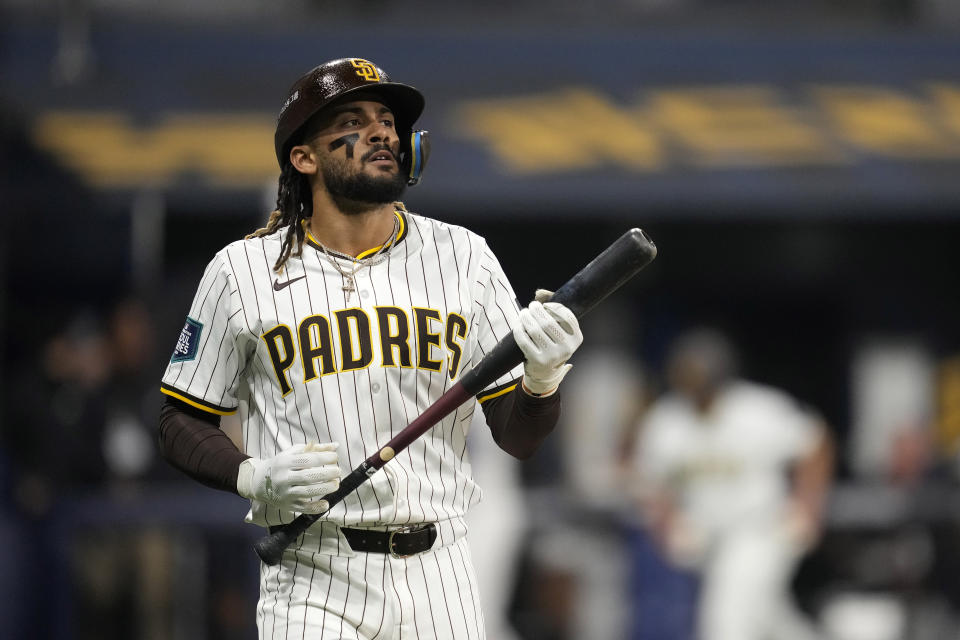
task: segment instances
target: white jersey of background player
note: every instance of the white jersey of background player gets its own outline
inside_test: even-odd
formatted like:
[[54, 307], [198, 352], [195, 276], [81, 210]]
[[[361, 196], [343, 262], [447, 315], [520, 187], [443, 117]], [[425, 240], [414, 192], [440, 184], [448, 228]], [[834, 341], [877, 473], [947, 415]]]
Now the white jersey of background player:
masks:
[[[281, 172], [278, 207], [266, 227], [220, 251], [206, 269], [161, 387], [168, 397], [161, 418], [161, 447], [169, 461], [202, 482], [251, 499], [250, 521], [267, 527], [289, 522], [302, 512], [323, 513], [328, 507], [320, 498], [336, 488], [340, 479], [418, 416], [511, 331], [525, 355], [526, 362], [477, 395], [499, 447], [518, 457], [528, 457], [554, 426], [559, 412], [558, 385], [569, 367], [565, 362], [583, 340], [575, 316], [561, 304], [535, 301], [522, 311], [493, 253], [482, 238], [462, 228], [410, 213], [396, 202], [406, 186], [417, 181], [425, 160], [426, 136], [411, 129], [423, 107], [423, 97], [412, 87], [391, 82], [383, 70], [364, 59], [328, 61], [295, 82], [281, 111], [275, 141]], [[466, 434], [477, 403], [470, 402], [453, 412], [327, 513], [286, 551], [279, 566], [262, 566], [257, 621], [262, 638], [484, 638], [476, 579], [465, 538], [465, 512], [480, 499], [466, 452]], [[218, 415], [240, 412], [244, 451], [239, 451], [218, 428]]]
[[701, 330], [681, 338], [672, 350], [667, 367], [672, 391], [653, 403], [641, 425], [635, 462], [649, 526], [671, 561], [702, 572], [697, 636], [702, 640], [757, 640], [816, 637], [792, 605], [790, 583], [797, 560], [816, 538], [831, 467], [831, 444], [821, 423], [782, 391], [733, 378], [733, 353], [725, 339], [715, 331]]

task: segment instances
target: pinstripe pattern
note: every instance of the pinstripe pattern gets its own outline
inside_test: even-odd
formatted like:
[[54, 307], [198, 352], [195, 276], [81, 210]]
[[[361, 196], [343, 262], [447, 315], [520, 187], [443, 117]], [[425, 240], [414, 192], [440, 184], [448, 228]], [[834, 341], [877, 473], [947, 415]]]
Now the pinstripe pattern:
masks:
[[261, 576], [261, 596], [257, 611], [257, 622], [263, 639], [337, 638], [347, 640], [442, 639], [485, 640], [485, 634], [474, 573], [465, 537], [460, 537], [448, 545], [413, 557], [400, 559], [382, 554], [325, 554], [320, 537], [312, 534], [301, 549], [285, 554], [282, 564], [272, 567], [263, 566]]
[[[357, 291], [347, 301], [341, 276], [317, 249], [306, 245], [301, 258], [292, 258], [280, 277], [270, 269], [279, 254], [283, 232], [230, 244], [214, 257], [204, 274], [188, 315], [203, 325], [196, 359], [170, 364], [163, 378], [165, 391], [224, 412], [240, 410], [246, 454], [268, 458], [296, 443], [338, 441], [342, 470], [346, 474], [433, 403], [509, 332], [518, 312], [514, 292], [486, 241], [465, 229], [401, 211], [402, 235], [384, 262], [360, 270], [356, 276]], [[257, 618], [263, 638], [321, 637], [364, 638], [483, 638], [474, 574], [463, 541], [465, 512], [480, 499], [466, 452], [466, 434], [477, 403], [468, 403], [445, 418], [317, 523], [285, 557], [281, 567], [263, 567]], [[376, 526], [439, 522], [436, 550], [404, 561], [369, 553], [356, 556], [335, 531], [321, 540], [317, 530], [333, 525]], [[247, 520], [264, 526], [290, 522], [297, 514], [253, 502]], [[519, 366], [478, 395], [505, 388], [523, 373]], [[371, 358], [366, 367], [344, 371], [345, 359], [363, 356], [367, 344]], [[388, 324], [381, 328], [380, 312]]]

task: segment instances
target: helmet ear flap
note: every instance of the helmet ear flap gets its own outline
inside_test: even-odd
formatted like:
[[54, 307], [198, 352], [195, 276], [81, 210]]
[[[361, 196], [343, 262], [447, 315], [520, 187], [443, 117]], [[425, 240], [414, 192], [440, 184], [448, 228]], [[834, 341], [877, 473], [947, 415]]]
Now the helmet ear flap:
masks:
[[424, 168], [429, 157], [430, 151], [430, 147], [429, 132], [425, 130], [418, 130], [410, 132], [409, 147], [404, 152], [401, 164], [408, 177], [407, 182], [408, 186], [415, 186], [420, 182]]

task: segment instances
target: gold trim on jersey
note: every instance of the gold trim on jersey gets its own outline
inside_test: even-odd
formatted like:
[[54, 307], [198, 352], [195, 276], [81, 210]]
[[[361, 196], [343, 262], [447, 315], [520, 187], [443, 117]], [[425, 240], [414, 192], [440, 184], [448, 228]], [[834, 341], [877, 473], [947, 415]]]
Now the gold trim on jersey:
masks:
[[[398, 219], [399, 225], [396, 241], [396, 244], [400, 242], [406, 234], [407, 227], [406, 225], [405, 216], [399, 211], [395, 210], [395, 215]], [[359, 259], [372, 255], [383, 248], [389, 247], [391, 243], [389, 242], [384, 245], [378, 246], [367, 250], [357, 255], [356, 258]]]
[[[406, 219], [406, 209], [402, 203], [397, 201], [394, 213], [399, 221], [399, 226], [397, 236], [393, 244], [399, 244], [406, 236], [408, 232], [408, 227]], [[303, 221], [304, 230], [307, 243], [316, 249], [321, 249], [320, 243], [311, 233], [309, 229], [309, 219]], [[355, 256], [345, 256], [357, 259], [361, 259], [369, 256], [384, 248], [388, 247], [392, 244], [389, 242], [384, 245], [380, 245], [366, 250]], [[339, 252], [331, 250], [331, 253], [339, 255], [346, 255]]]
[[176, 390], [169, 386], [162, 383], [160, 389], [162, 393], [175, 398], [189, 405], [206, 412], [218, 415], [231, 415], [237, 412], [238, 408], [230, 409], [226, 409], [191, 396], [182, 391]]
[[478, 395], [477, 398], [478, 402], [482, 404], [482, 403], [486, 401], [506, 394], [514, 390], [520, 382], [515, 382], [508, 386], [489, 393], [484, 395]]

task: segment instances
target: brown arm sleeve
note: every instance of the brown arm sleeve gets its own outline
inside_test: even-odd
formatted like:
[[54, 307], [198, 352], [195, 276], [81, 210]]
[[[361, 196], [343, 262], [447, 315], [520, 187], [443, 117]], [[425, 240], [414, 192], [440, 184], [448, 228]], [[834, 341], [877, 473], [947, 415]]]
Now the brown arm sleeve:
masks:
[[549, 396], [542, 398], [532, 396], [522, 390], [519, 383], [515, 389], [506, 394], [486, 400], [480, 404], [497, 446], [518, 459], [526, 459], [533, 455], [542, 442], [553, 430], [560, 416], [561, 406], [559, 391]]
[[219, 416], [196, 409], [174, 398], [167, 397], [160, 411], [159, 432], [159, 442], [161, 453], [170, 464], [201, 483], [214, 488], [236, 493], [236, 484], [240, 464], [249, 457], [241, 452], [219, 427]]

